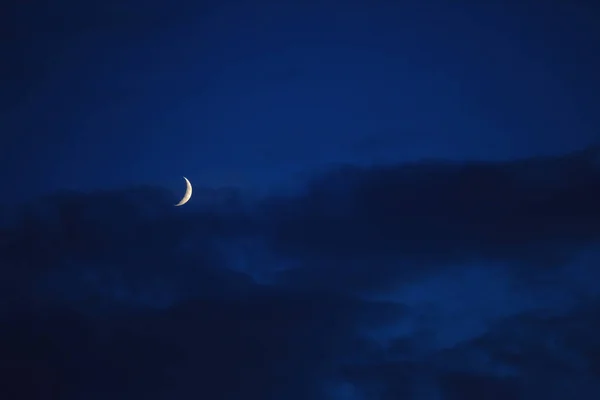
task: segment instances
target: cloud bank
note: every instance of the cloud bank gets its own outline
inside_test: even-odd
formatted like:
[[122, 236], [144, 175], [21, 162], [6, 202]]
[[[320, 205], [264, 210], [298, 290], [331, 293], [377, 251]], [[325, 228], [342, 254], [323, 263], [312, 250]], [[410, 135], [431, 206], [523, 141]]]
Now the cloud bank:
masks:
[[436, 161], [366, 168], [346, 165], [314, 179], [298, 194], [249, 200], [241, 192], [222, 202], [173, 209], [173, 195], [156, 187], [89, 193], [58, 193], [22, 206], [0, 232], [2, 398], [59, 399], [168, 399], [172, 398], [326, 400], [566, 398], [576, 392], [581, 400], [600, 396], [600, 343], [596, 335], [599, 325], [600, 152], [594, 148], [563, 156], [498, 163], [453, 163]]

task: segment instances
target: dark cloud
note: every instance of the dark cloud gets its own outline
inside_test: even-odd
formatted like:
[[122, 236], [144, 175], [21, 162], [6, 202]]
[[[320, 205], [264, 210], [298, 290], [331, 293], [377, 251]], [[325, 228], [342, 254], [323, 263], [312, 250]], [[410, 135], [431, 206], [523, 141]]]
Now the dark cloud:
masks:
[[595, 398], [600, 392], [598, 364], [600, 360], [598, 351], [600, 343], [593, 333], [598, 329], [598, 307], [600, 303], [596, 301], [576, 308], [567, 315], [550, 315], [538, 312], [527, 313], [506, 319], [482, 336], [446, 352], [438, 357], [443, 358], [470, 360], [462, 363], [462, 370], [453, 372], [455, 375], [452, 384], [463, 382], [462, 393], [473, 393], [474, 398], [483, 396], [486, 390], [493, 389], [492, 384], [480, 389], [468, 382], [475, 380], [493, 379], [497, 382], [498, 392], [512, 393], [511, 397], [527, 395], [543, 398], [557, 399], [563, 398], [576, 391], [582, 394], [583, 398]]
[[331, 174], [315, 182], [303, 197], [279, 202], [273, 209], [275, 223], [273, 234], [277, 251], [286, 256], [303, 260], [307, 267], [288, 272], [290, 280], [325, 285], [347, 285], [354, 288], [379, 287], [386, 282], [412, 278], [444, 265], [486, 261], [515, 263], [521, 267], [540, 267], [547, 268], [565, 263], [583, 247], [597, 240], [600, 233], [600, 172], [595, 148], [565, 157], [545, 158], [506, 163], [483, 163], [457, 164], [438, 162], [366, 169], [348, 168]]
[[439, 162], [372, 168], [346, 167], [312, 181], [301, 195], [247, 200], [239, 193], [219, 204], [174, 208], [172, 194], [153, 187], [119, 191], [56, 194], [20, 207], [0, 232], [2, 380], [3, 398], [60, 399], [144, 397], [150, 399], [201, 397], [216, 399], [446, 399], [563, 398], [577, 387], [582, 399], [597, 398], [599, 373], [598, 306], [597, 238], [600, 231], [600, 171], [596, 149], [560, 157], [501, 163], [462, 164]]

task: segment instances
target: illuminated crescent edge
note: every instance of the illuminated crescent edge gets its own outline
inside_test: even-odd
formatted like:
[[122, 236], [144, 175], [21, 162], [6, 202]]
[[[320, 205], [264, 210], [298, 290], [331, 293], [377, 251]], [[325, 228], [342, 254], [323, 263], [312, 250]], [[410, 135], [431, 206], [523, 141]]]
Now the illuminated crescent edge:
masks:
[[186, 182], [186, 191], [183, 197], [180, 201], [179, 203], [175, 204], [175, 206], [181, 206], [187, 203], [191, 197], [192, 195], [192, 186], [189, 180], [185, 177], [183, 177]]

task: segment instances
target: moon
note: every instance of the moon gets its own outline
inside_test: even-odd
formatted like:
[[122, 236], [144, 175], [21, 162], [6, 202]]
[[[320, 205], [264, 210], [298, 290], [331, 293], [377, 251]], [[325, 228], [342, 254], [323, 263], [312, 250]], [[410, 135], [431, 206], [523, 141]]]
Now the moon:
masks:
[[185, 193], [183, 197], [175, 206], [181, 206], [187, 203], [191, 197], [192, 195], [192, 186], [189, 180], [185, 177], [182, 178], [186, 181], [186, 189]]

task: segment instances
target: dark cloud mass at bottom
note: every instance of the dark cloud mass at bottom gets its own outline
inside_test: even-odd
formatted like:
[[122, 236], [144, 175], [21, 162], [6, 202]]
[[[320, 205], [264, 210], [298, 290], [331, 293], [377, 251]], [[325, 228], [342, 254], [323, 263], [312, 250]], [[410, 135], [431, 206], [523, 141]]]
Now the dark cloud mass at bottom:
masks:
[[241, 193], [233, 203], [172, 208], [172, 194], [153, 187], [98, 193], [59, 193], [22, 206], [1, 233], [1, 397], [7, 399], [274, 399], [350, 400], [425, 399], [461, 400], [600, 398], [600, 364], [599, 317], [600, 152], [595, 148], [568, 155], [500, 163], [460, 163], [435, 162], [367, 168], [344, 167], [313, 180], [300, 195], [247, 200]]

